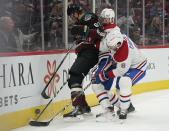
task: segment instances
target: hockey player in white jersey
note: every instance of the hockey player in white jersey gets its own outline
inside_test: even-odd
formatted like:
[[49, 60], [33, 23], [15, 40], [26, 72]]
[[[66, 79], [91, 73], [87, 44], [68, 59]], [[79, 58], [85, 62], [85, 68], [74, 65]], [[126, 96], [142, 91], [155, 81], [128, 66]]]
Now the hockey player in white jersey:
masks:
[[[130, 97], [131, 95], [131, 87], [134, 85], [145, 76], [146, 72], [147, 60], [146, 58], [135, 45], [131, 39], [125, 35], [121, 34], [120, 29], [115, 23], [114, 25], [114, 19], [115, 15], [113, 10], [111, 9], [106, 8], [102, 10], [101, 15], [102, 23], [104, 27], [105, 34], [106, 34], [104, 38], [100, 41], [100, 51], [101, 53], [97, 71], [95, 73], [92, 78], [93, 85], [92, 83], [93, 91], [95, 92], [99, 102], [103, 107], [106, 111], [104, 113], [97, 116], [98, 118], [104, 116], [104, 117], [108, 117], [108, 115], [114, 116], [114, 110], [112, 105], [116, 105], [120, 107], [117, 113], [119, 115], [119, 119], [126, 119], [128, 113], [135, 110], [135, 109], [131, 103]], [[116, 78], [116, 91], [118, 95], [109, 92], [110, 89], [115, 78]]]

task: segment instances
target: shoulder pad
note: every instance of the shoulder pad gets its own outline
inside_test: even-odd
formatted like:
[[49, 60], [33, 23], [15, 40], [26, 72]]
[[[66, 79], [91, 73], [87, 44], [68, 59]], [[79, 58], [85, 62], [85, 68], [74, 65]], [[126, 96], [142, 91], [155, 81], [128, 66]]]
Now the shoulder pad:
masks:
[[128, 58], [129, 50], [128, 45], [126, 40], [124, 40], [122, 45], [117, 51], [114, 55], [114, 60], [118, 62], [121, 62], [127, 59]]
[[88, 21], [92, 18], [92, 14], [86, 14], [84, 18], [84, 21]]

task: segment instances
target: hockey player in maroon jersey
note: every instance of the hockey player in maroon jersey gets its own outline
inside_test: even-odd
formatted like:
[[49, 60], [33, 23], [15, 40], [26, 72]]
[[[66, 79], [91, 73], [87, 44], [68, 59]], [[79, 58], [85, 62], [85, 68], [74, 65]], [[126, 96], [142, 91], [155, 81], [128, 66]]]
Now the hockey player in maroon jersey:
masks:
[[64, 118], [75, 117], [82, 114], [91, 112], [91, 110], [86, 101], [84, 92], [82, 86], [82, 82], [84, 78], [88, 73], [91, 68], [98, 62], [98, 55], [99, 51], [97, 45], [97, 41], [101, 41], [100, 40], [104, 34], [102, 33], [103, 29], [98, 20], [98, 18], [94, 13], [90, 12], [85, 12], [79, 5], [75, 4], [70, 4], [68, 7], [67, 12], [68, 16], [75, 22], [74, 25], [71, 30], [71, 33], [74, 37], [76, 41], [77, 46], [75, 50], [77, 57], [72, 66], [69, 72], [70, 78], [69, 76], [68, 85], [69, 87], [71, 92], [71, 96], [73, 108], [72, 109], [69, 113], [63, 115]]

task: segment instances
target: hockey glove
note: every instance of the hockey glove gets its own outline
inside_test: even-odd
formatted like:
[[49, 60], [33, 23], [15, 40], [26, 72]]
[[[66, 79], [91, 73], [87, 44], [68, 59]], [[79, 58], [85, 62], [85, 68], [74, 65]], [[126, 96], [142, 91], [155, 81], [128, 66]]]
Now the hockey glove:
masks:
[[96, 21], [98, 22], [94, 23], [94, 26], [96, 29], [97, 34], [101, 37], [104, 37], [105, 35], [104, 31], [104, 27], [99, 23], [101, 22]]
[[105, 36], [104, 29], [102, 27], [98, 27], [96, 31], [97, 31], [97, 33], [100, 37], [104, 37]]
[[107, 72], [103, 70], [104, 71], [102, 71], [97, 75], [92, 76], [92, 84], [99, 84], [104, 82], [108, 80], [109, 79], [108, 74]]
[[104, 71], [104, 70], [99, 73], [99, 78], [101, 82], [104, 82], [108, 80], [109, 79], [107, 71]]
[[71, 34], [74, 35], [85, 35], [87, 37], [88, 36], [90, 31], [89, 32], [89, 27], [86, 25], [78, 25], [74, 26], [71, 30]]

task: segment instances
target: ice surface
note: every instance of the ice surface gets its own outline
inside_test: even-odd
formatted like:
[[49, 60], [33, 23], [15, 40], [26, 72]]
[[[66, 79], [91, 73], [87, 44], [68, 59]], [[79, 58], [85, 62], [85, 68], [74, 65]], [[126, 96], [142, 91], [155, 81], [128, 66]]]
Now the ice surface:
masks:
[[136, 111], [128, 115], [128, 119], [122, 124], [121, 125], [118, 119], [116, 119], [111, 122], [96, 122], [95, 119], [95, 115], [100, 112], [101, 112], [101, 108], [100, 106], [92, 107], [92, 112], [93, 116], [88, 116], [85, 120], [73, 122], [67, 122], [62, 119], [57, 120], [57, 119], [52, 121], [48, 127], [35, 127], [27, 126], [13, 130], [11, 131], [169, 131], [169, 90], [160, 90], [162, 91], [158, 91], [146, 93], [138, 95], [132, 96], [133, 105], [135, 106], [136, 110]]

